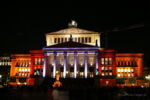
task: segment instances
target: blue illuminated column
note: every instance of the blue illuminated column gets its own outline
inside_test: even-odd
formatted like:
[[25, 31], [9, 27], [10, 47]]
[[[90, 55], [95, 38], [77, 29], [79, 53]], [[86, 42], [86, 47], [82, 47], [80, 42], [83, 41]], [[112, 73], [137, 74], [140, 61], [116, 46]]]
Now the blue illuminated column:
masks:
[[47, 59], [47, 54], [45, 52], [44, 57], [44, 62], [43, 73], [43, 77], [47, 76], [46, 75], [46, 59], [47, 61], [46, 57]]
[[88, 53], [86, 51], [84, 54], [84, 63], [85, 67], [84, 74], [86, 79], [87, 77], [87, 73], [88, 69], [87, 71], [88, 67], [88, 61], [87, 63], [88, 59]]
[[54, 58], [53, 71], [53, 78], [55, 78], [56, 72], [56, 61], [57, 63], [56, 58], [57, 54], [58, 53], [54, 52]]
[[76, 78], [77, 74], [77, 53], [75, 51], [74, 56], [74, 78]]
[[98, 74], [97, 70], [98, 68], [98, 53], [96, 52], [95, 54], [96, 58], [95, 56], [96, 60], [96, 71], [95, 72], [97, 76]]
[[64, 70], [63, 77], [66, 78], [66, 73], [67, 61], [67, 54], [68, 53], [64, 52]]

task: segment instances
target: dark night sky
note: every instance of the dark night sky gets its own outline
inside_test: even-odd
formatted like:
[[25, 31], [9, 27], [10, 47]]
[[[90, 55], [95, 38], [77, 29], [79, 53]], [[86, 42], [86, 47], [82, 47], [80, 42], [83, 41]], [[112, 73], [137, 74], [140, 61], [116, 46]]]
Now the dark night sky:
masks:
[[[120, 52], [141, 52], [145, 54], [144, 58], [147, 64], [150, 60], [148, 58], [150, 55], [150, 48], [148, 40], [149, 38], [147, 33], [149, 33], [148, 27], [143, 27], [132, 29], [127, 29], [128, 27], [136, 25], [134, 24], [144, 25], [146, 20], [145, 9], [141, 2], [137, 3], [133, 2], [124, 2], [120, 3], [112, 2], [101, 2], [97, 4], [97, 2], [93, 3], [89, 2], [88, 3], [66, 2], [53, 3], [43, 2], [33, 3], [28, 6], [28, 5], [22, 6], [28, 3], [21, 3], [23, 2], [15, 3], [13, 1], [13, 4], [9, 6], [10, 5], [4, 6], [6, 7], [0, 9], [0, 35], [1, 33], [0, 40], [0, 53], [19, 53], [28, 52], [28, 50], [41, 49], [45, 44], [45, 33], [55, 31], [66, 28], [68, 23], [71, 19], [75, 19], [78, 23], [78, 27], [84, 29], [102, 32], [102, 36], [103, 48], [105, 45], [105, 32], [108, 32], [108, 47], [112, 49], [116, 49]], [[121, 29], [126, 29], [116, 32], [111, 32], [111, 30], [116, 27], [118, 27]], [[35, 8], [31, 5], [34, 4]]]

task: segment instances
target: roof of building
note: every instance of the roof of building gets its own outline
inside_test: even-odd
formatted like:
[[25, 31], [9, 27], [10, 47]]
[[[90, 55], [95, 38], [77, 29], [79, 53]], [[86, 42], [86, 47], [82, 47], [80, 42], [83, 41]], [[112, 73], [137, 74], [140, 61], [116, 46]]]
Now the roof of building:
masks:
[[53, 34], [57, 35], [55, 34], [100, 34], [98, 32], [92, 31], [87, 30], [78, 28], [76, 27], [71, 27], [64, 29], [54, 32], [47, 33], [48, 35], [51, 34], [51, 35]]

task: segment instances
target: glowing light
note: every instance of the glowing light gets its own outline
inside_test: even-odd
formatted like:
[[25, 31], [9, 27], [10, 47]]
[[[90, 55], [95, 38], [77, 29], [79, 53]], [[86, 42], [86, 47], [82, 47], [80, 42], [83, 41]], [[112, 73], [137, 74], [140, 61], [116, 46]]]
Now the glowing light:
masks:
[[118, 69], [116, 70], [119, 72], [122, 70]]
[[22, 69], [23, 73], [25, 70], [26, 69]]
[[2, 75], [0, 75], [0, 78], [2, 78]]
[[128, 72], [130, 72], [130, 69], [128, 69]]
[[102, 73], [102, 76], [104, 76], [104, 73]]
[[23, 70], [19, 69], [20, 72]]
[[110, 71], [109, 75], [112, 76], [112, 73]]
[[129, 77], [132, 75], [128, 74], [128, 78]]
[[127, 72], [127, 69], [124, 69], [124, 72]]
[[131, 69], [131, 73], [132, 72], [135, 70]]
[[123, 72], [124, 70], [125, 69], [121, 69], [120, 72]]
[[117, 74], [118, 77], [120, 77], [120, 74]]
[[68, 74], [68, 71], [66, 71], [66, 74]]
[[25, 73], [27, 70], [28, 69], [24, 69]]
[[28, 72], [30, 72], [30, 69], [28, 69]]

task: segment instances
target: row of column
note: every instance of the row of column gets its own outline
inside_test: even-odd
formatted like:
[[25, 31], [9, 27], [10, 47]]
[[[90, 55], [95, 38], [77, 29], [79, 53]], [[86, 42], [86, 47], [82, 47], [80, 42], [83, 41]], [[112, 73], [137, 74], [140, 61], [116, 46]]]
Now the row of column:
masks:
[[[88, 74], [87, 76], [88, 70], [88, 54], [86, 51], [84, 54], [84, 66], [85, 64], [84, 68], [85, 66], [84, 71], [84, 77], [87, 78]], [[74, 53], [74, 78], [78, 77], [77, 76], [77, 53]], [[67, 54], [65, 51], [64, 56], [64, 66], [63, 70], [64, 74], [63, 72], [63, 78], [66, 78], [66, 74], [67, 60]], [[57, 60], [56, 62], [57, 58], [56, 60], [57, 54], [58, 53], [52, 53], [54, 54], [54, 58], [53, 71], [53, 78], [55, 78], [56, 72], [56, 66]], [[43, 77], [47, 76], [46, 75], [47, 63], [46, 64], [47, 60], [46, 57], [47, 59], [47, 54], [45, 54], [44, 61], [43, 73]], [[98, 68], [98, 55], [99, 54], [95, 53], [96, 57], [96, 71]], [[96, 75], [98, 74], [97, 72]]]

